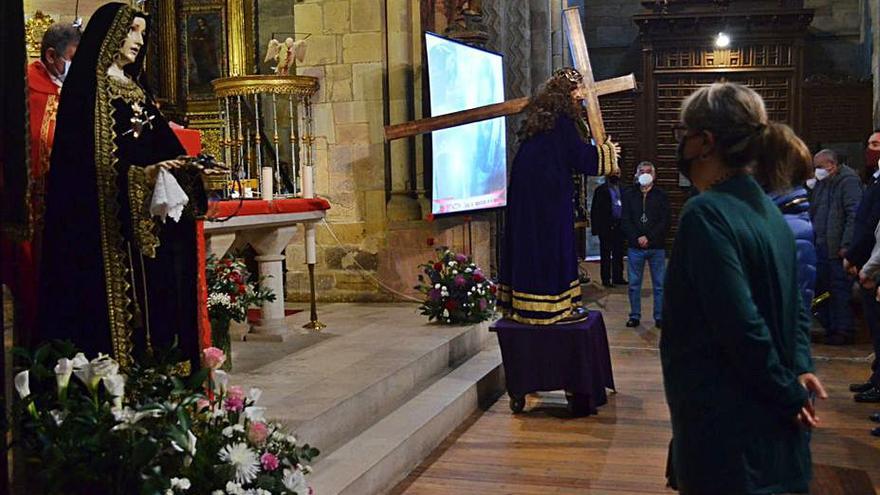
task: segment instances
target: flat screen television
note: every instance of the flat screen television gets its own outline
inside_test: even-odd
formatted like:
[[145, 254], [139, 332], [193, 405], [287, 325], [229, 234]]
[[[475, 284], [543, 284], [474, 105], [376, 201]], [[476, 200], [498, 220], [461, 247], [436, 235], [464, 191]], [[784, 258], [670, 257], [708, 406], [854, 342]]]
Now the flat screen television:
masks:
[[[433, 132], [431, 138], [432, 178], [432, 214], [457, 213], [505, 206], [507, 198], [506, 130], [504, 117], [492, 119]], [[502, 55], [476, 48], [427, 32], [425, 36], [431, 116], [437, 116], [504, 101], [504, 89]]]

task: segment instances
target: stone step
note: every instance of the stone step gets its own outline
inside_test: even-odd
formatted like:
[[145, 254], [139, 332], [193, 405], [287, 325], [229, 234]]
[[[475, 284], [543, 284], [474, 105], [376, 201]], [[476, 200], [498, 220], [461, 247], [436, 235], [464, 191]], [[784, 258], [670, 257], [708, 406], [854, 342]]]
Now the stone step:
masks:
[[323, 341], [246, 373], [233, 375], [233, 382], [247, 386], [257, 386], [264, 391], [260, 405], [267, 408], [267, 416], [284, 424], [294, 432], [298, 438], [320, 449], [322, 458], [361, 433], [424, 389], [440, 376], [472, 357], [483, 349], [489, 335], [488, 324], [452, 327], [426, 323], [413, 306], [387, 305], [354, 305], [338, 304], [326, 310], [327, 322], [331, 324]]
[[486, 409], [503, 393], [504, 383], [500, 352], [496, 345], [492, 345], [436, 381], [388, 415], [328, 455], [322, 455], [313, 466], [315, 470], [309, 481], [315, 492], [321, 495], [369, 495], [387, 492], [425, 459], [449, 434], [479, 408]]

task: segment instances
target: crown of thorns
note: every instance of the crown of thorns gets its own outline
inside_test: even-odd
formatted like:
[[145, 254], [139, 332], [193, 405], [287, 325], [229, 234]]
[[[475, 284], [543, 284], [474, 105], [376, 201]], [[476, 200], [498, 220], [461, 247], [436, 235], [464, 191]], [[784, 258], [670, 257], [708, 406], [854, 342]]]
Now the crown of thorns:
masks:
[[579, 84], [583, 80], [583, 76], [575, 69], [570, 67], [564, 67], [566, 68], [557, 69], [553, 74], [553, 78], [564, 78], [570, 82], [575, 84]]

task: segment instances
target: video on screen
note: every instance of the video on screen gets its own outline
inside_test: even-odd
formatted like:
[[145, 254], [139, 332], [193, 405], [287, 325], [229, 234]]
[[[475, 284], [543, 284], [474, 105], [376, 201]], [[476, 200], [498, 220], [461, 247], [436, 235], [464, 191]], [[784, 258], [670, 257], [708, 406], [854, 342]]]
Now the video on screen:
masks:
[[[432, 132], [433, 187], [432, 214], [439, 214], [460, 212], [506, 206], [506, 138], [505, 117], [462, 125], [457, 127]], [[501, 55], [472, 47], [429, 33], [425, 33], [429, 80], [431, 116], [437, 116], [504, 101], [503, 65]]]

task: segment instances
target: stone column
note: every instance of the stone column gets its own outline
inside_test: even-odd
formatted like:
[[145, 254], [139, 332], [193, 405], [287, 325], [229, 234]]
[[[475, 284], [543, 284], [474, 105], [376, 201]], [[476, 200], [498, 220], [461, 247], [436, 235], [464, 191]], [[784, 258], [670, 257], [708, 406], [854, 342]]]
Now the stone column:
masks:
[[552, 44], [551, 11], [550, 0], [530, 0], [530, 36], [531, 40], [530, 73], [532, 95], [536, 92], [541, 84], [549, 77], [552, 71]]
[[254, 326], [251, 333], [247, 335], [247, 340], [259, 340], [284, 341], [292, 335], [285, 322], [285, 296], [283, 286], [283, 280], [282, 261], [286, 258], [281, 253], [290, 242], [296, 232], [297, 227], [292, 225], [281, 227], [246, 231], [242, 232], [257, 253], [256, 260], [259, 264], [259, 275], [264, 278], [263, 284], [275, 294], [275, 301], [262, 303], [262, 318], [259, 324]]
[[[388, 86], [389, 123], [399, 123], [413, 120], [414, 115], [411, 89], [412, 71], [414, 56], [412, 52], [412, 3], [408, 0], [388, 0], [386, 15], [387, 76]], [[391, 197], [388, 204], [388, 219], [399, 221], [421, 219], [422, 213], [418, 202], [412, 195], [416, 188], [414, 168], [413, 138], [395, 140], [390, 143], [391, 177]]]

